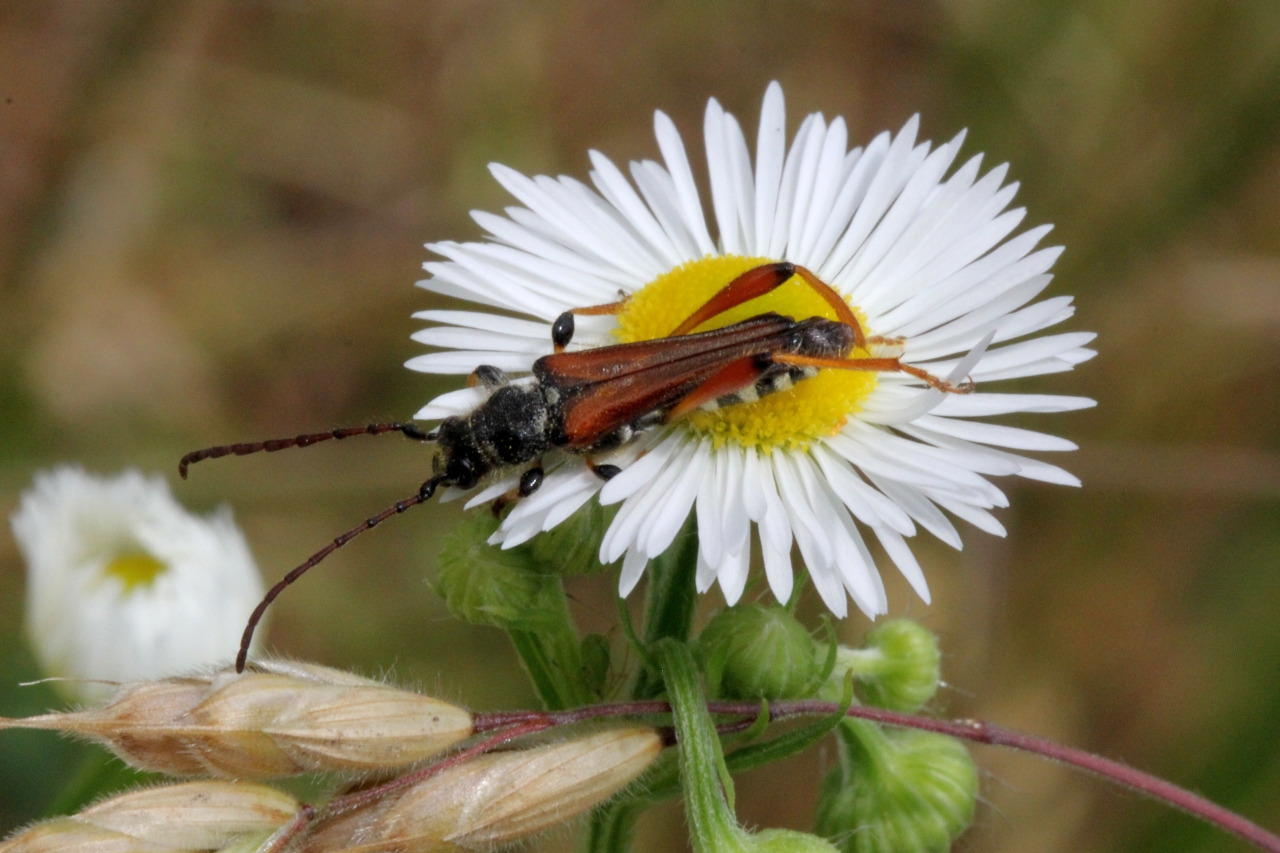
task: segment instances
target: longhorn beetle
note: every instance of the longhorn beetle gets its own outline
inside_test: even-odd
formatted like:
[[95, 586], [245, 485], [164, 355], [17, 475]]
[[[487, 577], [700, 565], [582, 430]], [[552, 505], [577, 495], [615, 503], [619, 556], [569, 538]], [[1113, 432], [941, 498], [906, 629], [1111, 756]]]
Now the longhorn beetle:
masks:
[[[969, 393], [972, 381], [954, 385], [892, 357], [850, 357], [850, 352], [872, 345], [901, 347], [903, 340], [865, 336], [853, 311], [835, 291], [802, 266], [783, 261], [755, 267], [734, 279], [664, 338], [566, 353], [573, 335], [575, 315], [619, 314], [626, 301], [569, 310], [558, 317], [550, 329], [554, 352], [533, 362], [533, 384], [513, 386], [501, 370], [484, 364], [475, 369], [468, 382], [492, 391], [469, 415], [448, 417], [429, 433], [412, 424], [385, 423], [254, 443], [217, 446], [189, 453], [180, 461], [179, 472], [185, 480], [189, 464], [205, 459], [300, 447], [332, 439], [397, 432], [419, 441], [435, 443], [431, 475], [416, 492], [341, 535], [282, 578], [253, 611], [244, 632], [235, 664], [243, 672], [254, 629], [273, 600], [300, 576], [363, 531], [430, 498], [441, 485], [470, 489], [491, 473], [523, 469], [517, 488], [494, 501], [495, 514], [507, 502], [531, 495], [543, 482], [542, 455], [555, 450], [581, 455], [598, 477], [608, 480], [621, 471], [616, 465], [595, 463], [591, 457], [624, 446], [644, 431], [676, 420], [698, 409], [738, 404], [787, 389], [823, 369], [903, 372], [945, 393]], [[833, 308], [839, 320], [812, 317], [799, 320], [768, 312], [712, 331], [693, 333], [698, 326], [727, 311], [773, 290], [797, 274]]]

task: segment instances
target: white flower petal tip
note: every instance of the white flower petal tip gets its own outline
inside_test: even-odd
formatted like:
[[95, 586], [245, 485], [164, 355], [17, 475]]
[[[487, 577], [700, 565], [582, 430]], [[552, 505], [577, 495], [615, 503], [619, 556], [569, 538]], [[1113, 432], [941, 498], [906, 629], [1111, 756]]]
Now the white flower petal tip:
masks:
[[[977, 420], [1006, 414], [1067, 412], [1095, 405], [1087, 398], [993, 392], [990, 382], [1070, 370], [1092, 357], [1090, 332], [1040, 333], [1074, 316], [1070, 296], [1040, 299], [1062, 247], [1038, 247], [1052, 226], [1021, 228], [1026, 210], [1010, 207], [1019, 185], [1006, 183], [1007, 164], [982, 173], [982, 156], [960, 157], [965, 131], [936, 147], [918, 139], [920, 116], [859, 146], [841, 117], [803, 116], [788, 144], [785, 95], [776, 81], [766, 87], [752, 157], [749, 132], [715, 99], [709, 100], [700, 127], [708, 169], [705, 183], [695, 176], [682, 134], [667, 114], [653, 114], [658, 156], [625, 166], [590, 150], [590, 185], [574, 178], [529, 177], [496, 163], [490, 173], [520, 202], [501, 215], [476, 211], [472, 217], [493, 239], [484, 243], [433, 242], [424, 289], [477, 303], [474, 311], [422, 311], [414, 316], [430, 324], [413, 338], [436, 349], [409, 361], [410, 369], [441, 374], [469, 373], [482, 363], [523, 374], [551, 350], [549, 325], [563, 310], [623, 300], [617, 313], [578, 317], [571, 350], [664, 338], [721, 288], [764, 258], [804, 265], [854, 308], [880, 372], [826, 369], [791, 372], [784, 384], [749, 373], [696, 410], [669, 416], [680, 395], [632, 415], [669, 415], [626, 424], [607, 460], [590, 446], [549, 454], [544, 485], [510, 512], [491, 541], [509, 548], [557, 525], [590, 499], [619, 507], [599, 546], [602, 563], [624, 558], [618, 592], [631, 593], [651, 559], [667, 550], [690, 511], [698, 526], [697, 590], [719, 586], [730, 604], [744, 593], [756, 525], [769, 586], [780, 601], [790, 597], [795, 580], [790, 555], [796, 546], [822, 600], [837, 617], [847, 613], [849, 599], [870, 618], [890, 610], [883, 584], [864, 539], [872, 533], [921, 599], [930, 601], [925, 575], [906, 541], [921, 527], [958, 550], [963, 544], [952, 515], [996, 536], [1005, 530], [989, 511], [1009, 503], [989, 478], [1010, 476], [1078, 487], [1069, 472], [1018, 452], [1071, 450], [1075, 444], [1050, 435]], [[439, 396], [417, 414], [422, 419], [463, 417], [485, 405], [491, 391], [466, 389]], [[797, 302], [781, 287], [751, 305], [801, 322], [826, 305], [800, 286], [810, 302]], [[469, 500], [470, 507], [511, 490], [528, 464], [493, 463], [494, 475]], [[578, 461], [575, 452], [613, 468], [606, 483]], [[565, 427], [563, 410], [551, 402], [545, 414], [551, 428]], [[941, 382], [968, 389], [970, 380], [982, 388], [973, 394], [943, 391]]]
[[87, 701], [103, 697], [111, 688], [88, 680], [119, 682], [157, 679], [228, 661], [236, 651], [243, 626], [263, 595], [262, 582], [245, 539], [225, 509], [203, 519], [190, 514], [175, 502], [163, 477], [128, 471], [114, 477], [96, 477], [78, 468], [64, 467], [38, 474], [9, 521], [27, 566], [27, 630], [37, 658], [46, 674], [68, 680], [59, 682], [74, 698]]

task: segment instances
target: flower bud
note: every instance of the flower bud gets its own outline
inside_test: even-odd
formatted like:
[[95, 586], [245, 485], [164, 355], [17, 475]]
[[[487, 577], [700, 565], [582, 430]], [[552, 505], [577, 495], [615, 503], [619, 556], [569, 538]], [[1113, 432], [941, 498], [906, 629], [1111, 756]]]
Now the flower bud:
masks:
[[747, 837], [745, 846], [753, 853], [840, 853], [839, 849], [828, 841], [817, 836], [792, 830], [776, 829], [769, 829]]
[[597, 500], [590, 500], [566, 520], [553, 528], [534, 537], [526, 547], [541, 570], [562, 575], [597, 573], [606, 567], [599, 560], [600, 544], [620, 505], [601, 506]]
[[838, 839], [843, 853], [943, 853], [972, 820], [978, 787], [977, 769], [964, 746], [953, 738], [933, 733], [911, 730], [883, 731], [864, 721], [842, 723], [842, 765], [827, 776], [820, 794], [816, 820], [817, 829], [823, 835]]
[[457, 526], [444, 540], [444, 546], [438, 560], [439, 571], [435, 587], [453, 615], [467, 622], [509, 629], [537, 630], [550, 616], [550, 609], [558, 613], [558, 579], [555, 575], [541, 572], [527, 550], [522, 548], [505, 550], [488, 544], [487, 539], [497, 528], [499, 522], [488, 513], [476, 513]]
[[918, 710], [935, 695], [940, 679], [940, 653], [936, 637], [921, 625], [908, 619], [887, 620], [866, 634], [863, 650], [839, 648], [833, 679], [842, 680], [846, 671], [852, 670], [860, 685], [860, 694], [867, 704], [896, 711], [911, 712]]
[[100, 802], [71, 817], [41, 823], [0, 843], [0, 853], [161, 853], [165, 851], [217, 850], [239, 843], [258, 843], [297, 816], [298, 803], [285, 793], [259, 784], [205, 781], [149, 788], [125, 793]]
[[721, 610], [699, 637], [697, 651], [707, 677], [710, 692], [727, 698], [750, 699], [800, 698], [809, 695], [816, 685], [820, 674], [815, 645], [807, 630], [784, 608], [777, 605], [743, 604]]
[[607, 730], [527, 750], [491, 753], [474, 758], [361, 808], [319, 822], [299, 845], [299, 853], [322, 853], [352, 850], [390, 850], [405, 853], [451, 850], [487, 850], [536, 834], [585, 812], [617, 793], [646, 769], [662, 750], [661, 738], [651, 727], [628, 727]]
[[124, 685], [102, 709], [0, 722], [0, 726], [53, 729], [100, 741], [133, 767], [175, 775], [218, 775], [239, 778], [270, 778], [314, 771], [367, 771], [402, 767], [430, 757], [472, 734], [471, 717], [465, 710], [438, 700], [331, 669], [303, 664], [266, 662], [257, 666], [267, 672], [230, 673]]

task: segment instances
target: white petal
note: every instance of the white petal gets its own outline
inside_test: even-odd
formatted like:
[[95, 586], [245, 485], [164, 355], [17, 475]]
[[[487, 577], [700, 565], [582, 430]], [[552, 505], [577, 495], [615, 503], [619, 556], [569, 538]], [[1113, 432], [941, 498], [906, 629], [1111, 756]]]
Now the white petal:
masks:
[[666, 495], [663, 503], [642, 526], [637, 537], [646, 553], [655, 555], [663, 553], [672, 542], [684, 523], [697, 496], [709, 455], [700, 448], [695, 447], [676, 482]]
[[517, 337], [490, 332], [446, 326], [438, 326], [417, 331], [410, 336], [415, 342], [430, 346], [463, 350], [485, 350], [529, 354], [536, 356], [550, 353], [552, 349], [549, 338], [545, 341], [524, 337]]
[[765, 515], [759, 526], [759, 533], [763, 544], [777, 555], [786, 555], [789, 567], [792, 542], [792, 532], [786, 510], [777, 491], [771, 460], [766, 458], [760, 460], [758, 484], [766, 505]]
[[605, 534], [601, 546], [602, 563], [609, 563], [618, 558], [627, 547], [644, 547], [636, 538], [639, 529], [665, 498], [683, 472], [697, 446], [695, 442], [682, 441], [677, 452], [672, 457], [669, 464], [640, 491], [628, 498]]
[[731, 444], [721, 449], [724, 453], [726, 477], [725, 488], [722, 493], [724, 545], [726, 551], [738, 553], [749, 539], [750, 525], [743, 496], [743, 452], [741, 448]]
[[663, 112], [655, 111], [655, 134], [679, 201], [682, 220], [694, 238], [701, 255], [715, 254], [715, 247], [708, 233], [694, 179], [680, 135], [671, 119]]
[[773, 224], [786, 149], [785, 142], [785, 102], [781, 86], [775, 80], [767, 87], [762, 106], [757, 143], [757, 157], [755, 183], [755, 245], [749, 249], [754, 255], [767, 254], [773, 231]]
[[490, 365], [507, 372], [529, 372], [538, 355], [533, 353], [520, 353], [466, 350], [432, 353], [416, 356], [405, 362], [405, 367], [418, 372], [444, 374], [465, 375], [472, 373], [480, 364]]
[[591, 149], [589, 155], [595, 170], [592, 174], [593, 180], [604, 196], [626, 216], [636, 230], [643, 235], [653, 249], [673, 268], [685, 260], [681, 253], [619, 169], [602, 153]]
[[806, 259], [799, 255], [802, 235], [815, 189], [815, 184], [828, 133], [828, 129], [821, 114], [814, 114], [814, 120], [801, 151], [790, 217], [786, 247], [782, 256], [803, 263]]
[[685, 225], [680, 210], [680, 201], [673, 181], [668, 173], [657, 162], [647, 161], [633, 162], [630, 166], [633, 178], [655, 216], [672, 242], [677, 248], [683, 260], [692, 260], [702, 256], [694, 239]]
[[619, 596], [625, 598], [632, 592], [640, 579], [648, 562], [648, 557], [641, 551], [634, 549], [627, 551], [619, 577]]
[[856, 460], [846, 460], [838, 457], [828, 449], [828, 443], [812, 445], [811, 452], [822, 468], [828, 483], [848, 508], [859, 520], [871, 527], [887, 526], [905, 535], [914, 535], [915, 527], [907, 513], [889, 498], [864, 483], [850, 466], [850, 462], [856, 464]]
[[811, 114], [804, 119], [794, 138], [786, 157], [779, 184], [772, 225], [769, 227], [770, 239], [767, 249], [763, 254], [770, 257], [782, 257], [789, 237], [791, 215], [796, 196], [801, 161], [808, 137], [818, 121], [817, 114]]
[[607, 482], [600, 493], [600, 501], [602, 505], [610, 505], [633, 495], [659, 474], [673, 454], [682, 447], [683, 441], [678, 434], [672, 434], [651, 448], [648, 453]]
[[706, 440], [701, 451], [708, 455], [707, 467], [704, 472], [696, 505], [700, 553], [710, 567], [715, 567], [719, 565], [723, 556], [722, 503], [722, 491], [720, 487], [725, 478], [721, 471], [726, 464], [720, 451], [712, 449], [710, 442]]
[[950, 417], [978, 417], [1007, 414], [1017, 412], [1052, 413], [1080, 410], [1096, 406], [1096, 401], [1089, 398], [1057, 395], [989, 393], [974, 393], [967, 395], [949, 395], [934, 411], [935, 415]]
[[800, 475], [794, 468], [792, 454], [778, 451], [772, 457], [775, 479], [793, 531], [804, 555], [806, 563], [811, 571], [827, 568], [833, 564], [833, 555], [827, 535], [809, 504]]
[[415, 420], [432, 420], [467, 414], [471, 412], [485, 400], [488, 394], [487, 389], [478, 387], [472, 388], [468, 387], [445, 393], [437, 397], [413, 415]]
[[876, 534], [888, 554], [912, 588], [926, 604], [931, 603], [931, 596], [922, 570], [908, 545], [899, 535], [886, 529], [877, 529]]
[[767, 581], [776, 600], [785, 603], [789, 601], [794, 591], [794, 578], [790, 551], [783, 553], [774, 549], [770, 543], [762, 539], [762, 552]]
[[1006, 530], [995, 517], [983, 509], [954, 500], [946, 496], [930, 494], [930, 498], [948, 511], [988, 533], [1002, 538], [1006, 536]]
[[521, 478], [521, 474], [515, 474], [496, 481], [473, 496], [464, 504], [463, 509], [468, 510], [492, 500], [517, 487]]
[[[909, 226], [927, 197], [934, 189], [958, 152], [960, 139], [957, 139], [933, 152], [913, 174], [892, 206], [847, 267], [837, 278], [847, 292], [857, 294], [864, 301], [874, 298], [877, 286], [883, 286], [871, 274]], [[860, 287], [864, 280], [869, 280], [866, 288]]]
[[753, 521], [759, 522], [767, 514], [767, 505], [762, 485], [762, 479], [760, 453], [756, 448], [744, 448], [743, 483], [742, 487], [744, 506], [748, 517]]
[[745, 588], [750, 560], [750, 550], [749, 546], [736, 553], [726, 553], [716, 571], [716, 576], [727, 604], [731, 606], [738, 602]]
[[1023, 450], [1066, 451], [1077, 449], [1077, 445], [1065, 439], [1014, 427], [926, 415], [917, 420], [917, 425], [935, 432], [978, 443]]
[[919, 123], [918, 115], [911, 118], [891, 144], [849, 226], [817, 273], [823, 280], [834, 283], [842, 269], [858, 249], [910, 177], [914, 143]]
[[[512, 219], [481, 211], [472, 211], [470, 216], [483, 228], [503, 243], [568, 268], [614, 285], [634, 285], [634, 278], [611, 265], [599, 262], [579, 252]], [[518, 211], [523, 218], [531, 217], [541, 219], [531, 212], [520, 208], [511, 208]]]
[[800, 228], [798, 245], [794, 251], [794, 257], [809, 265], [816, 265], [813, 251], [825, 224], [829, 219], [838, 193], [841, 187], [847, 142], [847, 129], [843, 119], [838, 117], [829, 126], [818, 160], [816, 172], [813, 181], [813, 194], [808, 204], [808, 210]]
[[959, 534], [951, 523], [924, 494], [908, 485], [884, 478], [879, 478], [869, 473], [868, 477], [880, 490], [913, 518], [917, 522], [939, 539], [957, 550], [961, 550], [963, 546]]
[[695, 584], [696, 591], [700, 594], [706, 593], [714, 583], [716, 578], [716, 566], [707, 562], [701, 550], [699, 550], [696, 563]]
[[734, 187], [738, 212], [738, 226], [742, 231], [742, 252], [749, 254], [755, 254], [755, 216], [754, 211], [755, 195], [754, 180], [752, 175], [750, 157], [742, 129], [733, 115], [725, 113], [724, 120], [725, 144], [729, 158], [730, 170], [730, 178]]
[[842, 540], [839, 548], [840, 560], [839, 565], [845, 587], [861, 611], [869, 618], [874, 619], [877, 615], [888, 612], [887, 595], [874, 561], [852, 519], [846, 514], [840, 512], [839, 517], [843, 533], [847, 540]]
[[507, 317], [490, 313], [467, 311], [428, 310], [413, 313], [412, 318], [437, 322], [463, 328], [494, 332], [500, 334], [513, 337], [550, 341], [550, 325]]
[[731, 175], [731, 166], [725, 138], [724, 111], [716, 99], [711, 98], [705, 111], [704, 126], [705, 144], [713, 207], [718, 225], [722, 250], [726, 254], [742, 254], [743, 250], [740, 239], [737, 199]]
[[851, 162], [847, 163], [848, 173], [844, 179], [829, 216], [813, 248], [809, 254], [810, 262], [815, 268], [826, 269], [831, 252], [837, 241], [849, 226], [852, 218], [866, 194], [889, 148], [891, 136], [887, 133], [881, 133], [867, 146], [866, 150], [856, 149], [851, 153]]

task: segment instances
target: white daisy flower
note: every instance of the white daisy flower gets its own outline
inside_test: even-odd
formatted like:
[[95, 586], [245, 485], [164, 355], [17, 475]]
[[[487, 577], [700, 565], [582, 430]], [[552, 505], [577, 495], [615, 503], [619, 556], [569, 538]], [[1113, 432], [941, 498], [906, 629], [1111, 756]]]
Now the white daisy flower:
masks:
[[[590, 151], [594, 189], [570, 177], [527, 177], [496, 163], [491, 173], [523, 205], [506, 208], [506, 216], [474, 212], [491, 241], [429, 244], [445, 261], [426, 263], [425, 289], [534, 319], [482, 311], [423, 311], [413, 316], [436, 323], [412, 337], [441, 351], [412, 358], [406, 366], [421, 372], [466, 374], [483, 364], [523, 373], [552, 349], [550, 324], [567, 309], [626, 299], [617, 316], [580, 317], [571, 350], [663, 337], [737, 275], [768, 262], [787, 261], [807, 267], [851, 305], [867, 335], [903, 339], [900, 347], [871, 345], [870, 356], [893, 357], [955, 383], [968, 376], [978, 383], [1064, 371], [1092, 357], [1090, 332], [1032, 336], [1073, 316], [1070, 296], [1032, 302], [1048, 285], [1060, 247], [1036, 249], [1051, 227], [1038, 226], [1011, 238], [1025, 210], [1007, 210], [1018, 184], [1004, 185], [1006, 165], [981, 174], [981, 154], [952, 170], [964, 133], [935, 149], [917, 139], [918, 117], [850, 151], [844, 119], [809, 115], [787, 148], [783, 93], [775, 82], [764, 97], [753, 167], [741, 125], [712, 98], [706, 110], [704, 132], [717, 239], [713, 239], [680, 135], [668, 115], [655, 113], [655, 131], [663, 162], [631, 162], [631, 181], [602, 153]], [[1011, 452], [1074, 450], [1069, 440], [975, 419], [1016, 412], [1061, 412], [1094, 405], [1080, 397], [1000, 393], [945, 394], [904, 373], [824, 370], [784, 392], [693, 414], [642, 434], [608, 462], [624, 469], [606, 483], [575, 455], [561, 458], [537, 491], [514, 507], [493, 539], [509, 548], [555, 526], [592, 498], [622, 505], [603, 540], [599, 557], [605, 564], [624, 556], [619, 593], [629, 594], [647, 563], [670, 545], [690, 510], [696, 513], [699, 542], [698, 589], [718, 582], [728, 603], [737, 602], [746, 584], [755, 522], [769, 585], [782, 602], [794, 588], [790, 550], [796, 542], [818, 592], [835, 616], [846, 615], [846, 592], [869, 617], [887, 611], [885, 591], [864, 537], [869, 531], [926, 603], [930, 591], [906, 540], [921, 527], [958, 549], [962, 541], [947, 512], [997, 536], [1005, 530], [988, 510], [1008, 503], [988, 477], [1012, 475], [1071, 486], [1080, 482], [1061, 468]], [[710, 329], [770, 311], [794, 318], [837, 316], [812, 288], [797, 279], [698, 328]], [[415, 415], [420, 420], [467, 414], [486, 397], [481, 387], [442, 394]], [[518, 469], [471, 497], [470, 507], [516, 487]]]
[[112, 478], [95, 477], [78, 468], [65, 467], [37, 475], [9, 522], [28, 567], [27, 630], [38, 661], [47, 675], [69, 679], [61, 684], [74, 699], [101, 698], [111, 688], [77, 679], [116, 681], [157, 679], [223, 661], [238, 642], [247, 618], [264, 593], [262, 583], [246, 541], [225, 508], [206, 519], [193, 516], [175, 502], [164, 479], [129, 471]]

